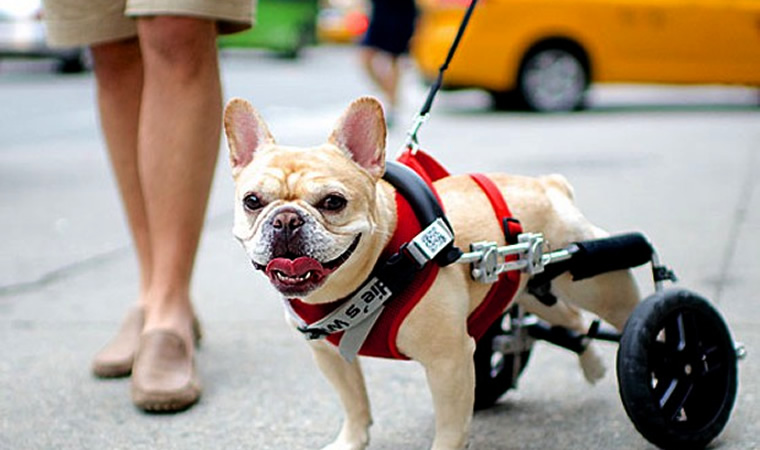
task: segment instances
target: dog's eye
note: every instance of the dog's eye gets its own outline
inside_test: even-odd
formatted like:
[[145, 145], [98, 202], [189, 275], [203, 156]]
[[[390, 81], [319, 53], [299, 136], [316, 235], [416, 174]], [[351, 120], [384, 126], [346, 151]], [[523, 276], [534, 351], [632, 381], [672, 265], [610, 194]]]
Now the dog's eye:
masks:
[[244, 207], [250, 211], [254, 211], [264, 206], [260, 198], [254, 194], [249, 194], [244, 197], [243, 201]]
[[344, 208], [347, 204], [347, 200], [343, 197], [337, 194], [330, 194], [321, 200], [317, 206], [317, 208], [327, 211], [335, 212], [340, 210]]

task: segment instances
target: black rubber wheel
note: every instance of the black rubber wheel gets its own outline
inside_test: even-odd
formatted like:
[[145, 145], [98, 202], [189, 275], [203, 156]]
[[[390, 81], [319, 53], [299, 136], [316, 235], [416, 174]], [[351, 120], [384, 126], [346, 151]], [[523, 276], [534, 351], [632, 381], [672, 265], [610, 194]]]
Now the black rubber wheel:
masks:
[[563, 112], [581, 109], [584, 104], [585, 93], [589, 83], [589, 75], [588, 70], [581, 57], [575, 51], [561, 46], [547, 45], [538, 48], [528, 53], [520, 67], [517, 79], [516, 93], [520, 103], [530, 110], [540, 112]]
[[617, 373], [620, 395], [627, 414], [639, 432], [650, 442], [664, 449], [684, 449], [703, 448], [719, 435], [728, 421], [735, 400], [737, 387], [737, 360], [735, 347], [729, 331], [720, 314], [702, 297], [683, 289], [670, 289], [653, 294], [636, 308], [624, 327], [617, 357]]
[[[514, 387], [517, 380], [514, 376], [515, 355], [502, 353], [493, 349], [493, 340], [498, 336], [513, 334], [504, 323], [510, 320], [509, 312], [500, 317], [481, 338], [477, 343], [474, 355], [475, 371], [476, 380], [474, 410], [481, 410], [493, 406], [510, 388]], [[527, 364], [532, 350], [528, 349], [519, 354], [518, 369], [517, 376], [521, 374]]]

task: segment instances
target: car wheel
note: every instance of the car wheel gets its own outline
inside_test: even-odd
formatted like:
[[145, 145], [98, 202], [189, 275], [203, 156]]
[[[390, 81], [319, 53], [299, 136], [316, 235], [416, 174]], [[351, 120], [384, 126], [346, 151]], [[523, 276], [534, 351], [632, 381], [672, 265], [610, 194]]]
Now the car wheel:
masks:
[[58, 73], [68, 74], [79, 73], [83, 72], [87, 68], [83, 60], [83, 57], [81, 53], [77, 53], [74, 55], [66, 56], [59, 60], [59, 63], [57, 69]]
[[543, 47], [529, 53], [523, 62], [518, 75], [516, 92], [523, 104], [530, 110], [542, 112], [557, 112], [577, 110], [583, 106], [584, 95], [589, 83], [589, 76], [588, 71], [578, 55], [568, 49], [557, 47]]

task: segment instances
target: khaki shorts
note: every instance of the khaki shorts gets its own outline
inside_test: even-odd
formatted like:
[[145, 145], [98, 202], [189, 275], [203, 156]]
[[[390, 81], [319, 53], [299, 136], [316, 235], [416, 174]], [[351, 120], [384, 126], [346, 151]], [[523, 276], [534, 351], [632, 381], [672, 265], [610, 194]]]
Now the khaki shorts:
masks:
[[217, 21], [219, 32], [225, 34], [243, 30], [251, 27], [256, 0], [43, 0], [48, 41], [51, 46], [58, 47], [85, 46], [133, 37], [137, 35], [135, 18], [140, 16], [169, 15], [205, 18]]

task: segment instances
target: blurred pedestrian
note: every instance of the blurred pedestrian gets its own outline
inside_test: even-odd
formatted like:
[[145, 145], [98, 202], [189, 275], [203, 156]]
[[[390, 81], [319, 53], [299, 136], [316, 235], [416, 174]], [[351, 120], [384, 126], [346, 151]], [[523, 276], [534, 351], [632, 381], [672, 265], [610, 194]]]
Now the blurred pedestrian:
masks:
[[195, 367], [194, 356], [200, 334], [190, 296], [190, 283], [220, 142], [222, 100], [216, 41], [217, 34], [250, 29], [253, 0], [118, 0], [93, 2], [89, 0], [43, 0], [50, 44], [56, 46], [90, 46], [93, 58], [101, 127], [131, 232], [139, 265], [139, 288], [136, 305], [127, 315], [118, 333], [94, 358], [92, 370], [99, 377], [117, 377], [131, 375], [131, 395], [136, 406], [147, 411], [179, 411], [198, 401], [201, 391]]
[[376, 86], [380, 88], [384, 96], [386, 120], [390, 127], [394, 124], [399, 105], [399, 85], [401, 77], [400, 57], [409, 51], [409, 44], [414, 31], [417, 12], [414, 0], [372, 0], [372, 8], [369, 26], [361, 44], [363, 48], [361, 54], [362, 63], [366, 71]]

